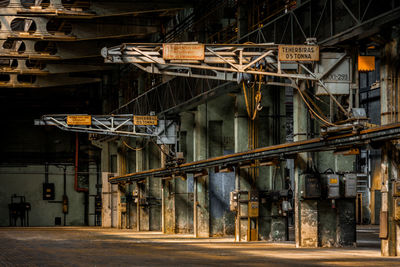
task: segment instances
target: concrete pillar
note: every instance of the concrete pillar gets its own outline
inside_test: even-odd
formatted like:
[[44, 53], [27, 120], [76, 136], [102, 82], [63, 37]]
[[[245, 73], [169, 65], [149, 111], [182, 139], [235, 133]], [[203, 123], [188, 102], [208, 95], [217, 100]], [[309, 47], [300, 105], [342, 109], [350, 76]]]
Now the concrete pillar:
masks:
[[[150, 231], [149, 216], [149, 206], [145, 203], [148, 196], [149, 188], [149, 177], [146, 180], [137, 184], [138, 201], [137, 205], [138, 219], [138, 223], [137, 227], [138, 231]], [[146, 161], [146, 155], [148, 152], [148, 146], [140, 150], [136, 150], [136, 172], [140, 172], [145, 169]], [[143, 143], [142, 140], [137, 139], [136, 143], [136, 147], [143, 147]]]
[[111, 194], [111, 185], [108, 181], [108, 174], [110, 170], [109, 153], [109, 146], [108, 142], [104, 142], [100, 144], [101, 149], [102, 147], [101, 154], [101, 158], [102, 186], [102, 212], [101, 217], [102, 221], [101, 223], [102, 227], [111, 227], [111, 218], [112, 214], [111, 209], [111, 200], [110, 202]]
[[[335, 155], [331, 152], [321, 152], [317, 153], [300, 153], [295, 163], [295, 235], [297, 247], [316, 247], [320, 246], [324, 247], [351, 246], [355, 245], [356, 239], [355, 206], [355, 199], [342, 196], [336, 200], [328, 199], [323, 185], [326, 178], [321, 174], [330, 169], [337, 173], [354, 172], [354, 167], [355, 157]], [[298, 141], [308, 139], [313, 130], [312, 123], [307, 123], [309, 116], [305, 105], [299, 93], [296, 91], [294, 95], [294, 140]], [[321, 184], [321, 197], [313, 199], [303, 199], [301, 195], [305, 181], [305, 177], [304, 172], [313, 175], [317, 175]], [[303, 91], [304, 82], [301, 87]], [[317, 123], [315, 127], [320, 127]], [[318, 128], [313, 129], [317, 132]]]
[[[151, 177], [149, 179], [147, 195], [149, 199], [148, 198], [149, 208], [149, 231], [161, 231], [161, 222], [162, 218], [161, 211], [161, 197], [162, 199], [161, 193], [162, 189], [161, 188], [161, 179]], [[148, 169], [153, 169], [160, 168], [160, 155], [159, 148], [155, 144], [149, 143], [147, 151], [148, 159], [146, 164]]]
[[[194, 180], [194, 232], [196, 237], [209, 237], [210, 233], [209, 220], [209, 206], [208, 187], [209, 179], [208, 174], [199, 176], [195, 175]], [[194, 160], [196, 161], [206, 159], [208, 155], [207, 154], [208, 149], [207, 140], [207, 103], [198, 106], [195, 115], [194, 140]]]
[[[162, 194], [161, 192], [162, 198], [162, 232], [166, 234], [175, 234], [176, 230], [175, 215], [175, 180], [171, 178], [162, 180]], [[168, 149], [169, 149], [168, 145], [161, 145], [161, 168], [165, 168], [166, 165]]]
[[174, 179], [166, 179], [162, 181], [162, 189], [163, 207], [162, 211], [163, 217], [163, 233], [168, 234], [175, 234], [176, 232], [175, 213], [175, 183]]
[[[246, 108], [245, 100], [243, 94], [243, 93], [237, 95], [235, 103], [234, 133], [235, 149], [235, 153], [249, 150], [249, 137], [248, 128], [249, 120]], [[236, 190], [249, 191], [251, 188], [251, 178], [249, 174], [249, 169], [241, 168], [235, 168], [236, 176]], [[248, 239], [247, 233], [248, 233], [248, 219], [237, 219], [236, 224], [236, 241], [244, 240]], [[240, 210], [239, 214], [247, 214], [247, 209], [246, 205], [239, 205]], [[243, 200], [247, 200], [249, 196], [242, 194], [240, 198]]]
[[[295, 235], [296, 247], [318, 247], [318, 208], [316, 200], [301, 200], [300, 192], [301, 190], [301, 174], [307, 169], [308, 153], [299, 153], [295, 163]], [[308, 112], [299, 93], [295, 90], [293, 98], [293, 119], [294, 123], [293, 127], [294, 137], [294, 141], [299, 141], [307, 139], [307, 133], [309, 132], [307, 120], [308, 120]], [[301, 83], [301, 90], [304, 90], [305, 83]]]
[[[399, 155], [399, 151], [395, 144], [391, 142], [387, 142], [382, 148], [381, 175], [382, 188], [381, 189], [381, 201], [380, 224], [381, 252], [382, 256], [400, 256], [400, 226], [399, 222], [400, 212], [400, 197], [395, 192], [395, 188], [400, 183], [399, 174], [400, 171], [398, 163], [400, 159]], [[398, 117], [399, 107], [395, 104], [397, 100], [394, 95], [399, 95], [398, 87], [394, 86], [396, 77], [398, 78], [397, 68], [398, 48], [399, 38], [397, 38], [386, 45], [383, 52], [383, 58], [381, 64], [381, 121], [382, 125], [393, 123], [398, 121]]]
[[[118, 220], [117, 224], [118, 228], [126, 228], [128, 227], [127, 222], [128, 221], [127, 214], [126, 192], [127, 185], [120, 185], [116, 188], [118, 188], [117, 192], [118, 208], [118, 216], [117, 220]], [[126, 156], [125, 152], [121, 147], [121, 143], [119, 148], [123, 151], [118, 153], [117, 154], [117, 171], [118, 175], [122, 175], [126, 174]]]
[[[175, 229], [177, 233], [194, 233], [193, 219], [194, 215], [194, 195], [193, 174], [187, 174], [186, 180], [179, 178], [175, 179], [175, 210], [176, 208], [175, 217]], [[192, 162], [193, 158], [194, 140], [193, 141], [194, 129], [194, 114], [191, 112], [184, 112], [180, 114], [181, 123], [180, 128], [179, 152], [183, 152], [186, 162]]]

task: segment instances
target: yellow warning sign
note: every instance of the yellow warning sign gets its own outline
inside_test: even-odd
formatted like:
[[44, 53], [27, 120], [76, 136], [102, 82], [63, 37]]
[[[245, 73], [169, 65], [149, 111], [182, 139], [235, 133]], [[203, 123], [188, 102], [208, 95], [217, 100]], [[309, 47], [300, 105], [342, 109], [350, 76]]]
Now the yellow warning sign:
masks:
[[67, 116], [67, 124], [70, 125], [91, 125], [91, 116], [89, 115], [69, 115], [71, 116]]
[[158, 121], [158, 120], [157, 116], [139, 116], [135, 115], [134, 118], [134, 124], [136, 125], [140, 125], [144, 126], [149, 125], [157, 125]]
[[337, 184], [338, 183], [338, 179], [336, 178], [330, 178], [330, 179], [329, 183], [332, 184]]
[[319, 46], [315, 45], [279, 45], [278, 48], [278, 55], [279, 61], [319, 61]]

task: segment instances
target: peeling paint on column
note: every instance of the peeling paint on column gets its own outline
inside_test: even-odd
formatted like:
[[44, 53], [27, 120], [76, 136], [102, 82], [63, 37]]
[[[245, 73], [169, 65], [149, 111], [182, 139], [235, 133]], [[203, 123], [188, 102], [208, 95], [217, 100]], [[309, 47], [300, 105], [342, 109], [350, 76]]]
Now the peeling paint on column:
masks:
[[300, 243], [302, 247], [318, 247], [318, 210], [317, 201], [311, 200], [303, 200], [301, 203], [301, 243]]

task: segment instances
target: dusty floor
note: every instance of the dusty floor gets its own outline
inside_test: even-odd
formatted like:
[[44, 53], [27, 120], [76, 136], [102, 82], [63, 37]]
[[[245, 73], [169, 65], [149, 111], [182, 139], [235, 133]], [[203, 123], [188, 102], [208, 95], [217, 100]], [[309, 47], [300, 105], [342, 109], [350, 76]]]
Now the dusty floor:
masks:
[[379, 247], [376, 242], [376, 229], [366, 227], [359, 230], [359, 240], [364, 239], [359, 248], [341, 249], [295, 249], [293, 242], [275, 244], [263, 242], [243, 243], [236, 243], [231, 239], [227, 238], [205, 239], [194, 239], [190, 236], [180, 235], [171, 236], [153, 232], [143, 233], [135, 233], [129, 230], [106, 229], [85, 227], [62, 227], [58, 228], [0, 228], [0, 266], [202, 266], [206, 265], [219, 266], [336, 266], [400, 266], [400, 258], [381, 258]]

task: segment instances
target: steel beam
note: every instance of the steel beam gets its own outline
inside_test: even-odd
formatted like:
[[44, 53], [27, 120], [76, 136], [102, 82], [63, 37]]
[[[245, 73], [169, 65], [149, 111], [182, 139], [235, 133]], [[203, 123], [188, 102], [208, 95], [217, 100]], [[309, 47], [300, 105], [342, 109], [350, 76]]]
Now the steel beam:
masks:
[[85, 116], [90, 116], [90, 123], [87, 125], [76, 125], [68, 124], [68, 117], [80, 115], [82, 114], [58, 114], [56, 115], [44, 115], [41, 119], [33, 121], [36, 126], [55, 126], [62, 130], [68, 131], [99, 134], [104, 135], [135, 137], [154, 137], [157, 139], [157, 143], [162, 144], [176, 144], [176, 132], [175, 123], [170, 120], [159, 120], [157, 125], [136, 125], [134, 122], [134, 114], [112, 115], [82, 115]]
[[339, 148], [354, 147], [364, 146], [368, 144], [387, 141], [391, 140], [400, 139], [400, 123], [390, 125], [377, 127], [362, 131], [358, 134], [354, 133], [345, 134], [324, 139], [316, 138], [302, 141], [259, 148], [254, 150], [227, 155], [189, 163], [183, 164], [173, 168], [163, 168], [155, 169], [114, 177], [109, 179], [110, 183], [130, 182], [143, 179], [147, 177], [173, 177], [178, 174], [195, 172], [205, 168], [220, 166], [239, 165], [240, 163], [259, 160], [284, 159], [294, 157], [299, 153], [308, 152], [328, 151], [335, 150]]

